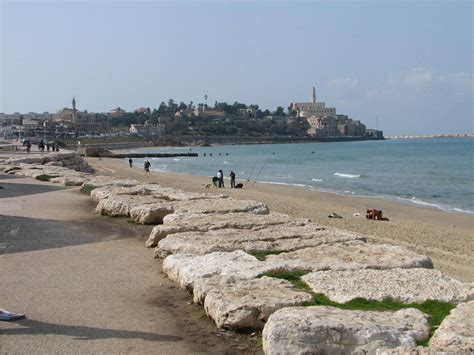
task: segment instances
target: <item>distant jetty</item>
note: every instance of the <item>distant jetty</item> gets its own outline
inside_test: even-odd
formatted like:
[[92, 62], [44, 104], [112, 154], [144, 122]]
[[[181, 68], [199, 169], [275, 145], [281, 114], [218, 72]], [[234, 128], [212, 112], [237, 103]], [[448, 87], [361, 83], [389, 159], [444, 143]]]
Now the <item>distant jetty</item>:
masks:
[[474, 138], [474, 134], [433, 134], [429, 135], [408, 135], [390, 136], [386, 136], [383, 138], [388, 139], [424, 139], [445, 138]]
[[198, 157], [198, 153], [112, 153], [110, 154], [105, 154], [101, 155], [101, 157], [112, 158], [160, 158], [183, 157]]

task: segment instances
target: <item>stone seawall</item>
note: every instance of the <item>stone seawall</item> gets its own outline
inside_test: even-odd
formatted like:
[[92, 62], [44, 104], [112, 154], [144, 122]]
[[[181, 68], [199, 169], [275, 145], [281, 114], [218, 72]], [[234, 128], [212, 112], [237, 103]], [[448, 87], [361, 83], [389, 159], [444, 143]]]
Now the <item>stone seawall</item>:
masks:
[[[257, 201], [235, 199], [224, 194], [190, 193], [136, 180], [94, 175], [55, 165], [70, 160], [78, 163], [69, 167], [83, 168], [76, 154], [36, 161], [31, 157], [0, 160], [0, 172], [31, 177], [47, 176], [49, 181], [69, 186], [77, 185], [97, 203], [96, 212], [103, 215], [128, 218], [136, 223], [155, 225], [146, 245], [155, 248], [155, 256], [163, 258], [163, 270], [170, 279], [192, 294], [194, 302], [202, 305], [206, 313], [219, 328], [237, 330], [263, 330], [263, 349], [266, 354], [346, 354], [353, 353], [376, 354], [418, 354], [443, 352], [466, 353], [474, 351], [474, 334], [473, 315], [474, 284], [458, 281], [434, 269], [430, 258], [413, 252], [404, 247], [366, 242], [365, 236], [316, 224], [308, 220], [271, 212], [267, 205]], [[434, 326], [429, 323], [439, 315], [444, 321]], [[420, 343], [428, 344], [428, 348], [419, 348]], [[367, 305], [377, 306], [368, 310]]]

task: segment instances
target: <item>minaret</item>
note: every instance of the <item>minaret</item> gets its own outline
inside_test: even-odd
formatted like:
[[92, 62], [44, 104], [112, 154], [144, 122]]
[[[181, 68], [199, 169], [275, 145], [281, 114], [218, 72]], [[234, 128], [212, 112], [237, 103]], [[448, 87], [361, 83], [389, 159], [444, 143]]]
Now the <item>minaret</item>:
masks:
[[72, 122], [75, 123], [76, 121], [76, 102], [75, 97], [73, 97], [72, 102], [72, 107], [73, 111]]
[[315, 88], [313, 85], [312, 92], [312, 103], [315, 104], [316, 104], [316, 93]]

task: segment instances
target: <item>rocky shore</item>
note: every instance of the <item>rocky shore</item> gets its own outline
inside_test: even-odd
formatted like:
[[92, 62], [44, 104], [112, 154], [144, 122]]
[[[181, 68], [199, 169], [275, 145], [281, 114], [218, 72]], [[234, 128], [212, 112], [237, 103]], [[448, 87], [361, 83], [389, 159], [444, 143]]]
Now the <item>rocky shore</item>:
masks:
[[416, 253], [403, 246], [369, 243], [364, 235], [321, 225], [285, 214], [271, 212], [266, 204], [256, 201], [239, 199], [222, 194], [186, 192], [157, 184], [91, 174], [90, 166], [74, 153], [52, 153], [46, 157], [25, 157], [0, 160], [0, 172], [31, 177], [67, 186], [78, 186], [97, 203], [96, 212], [107, 216], [129, 218], [133, 223], [155, 225], [145, 244], [154, 249], [156, 257], [163, 258], [163, 270], [171, 280], [193, 295], [194, 302], [202, 304], [206, 313], [219, 328], [239, 330], [262, 330], [263, 350], [267, 354], [320, 353], [416, 354], [473, 353], [474, 346], [474, 284], [457, 280], [435, 269], [430, 258]]

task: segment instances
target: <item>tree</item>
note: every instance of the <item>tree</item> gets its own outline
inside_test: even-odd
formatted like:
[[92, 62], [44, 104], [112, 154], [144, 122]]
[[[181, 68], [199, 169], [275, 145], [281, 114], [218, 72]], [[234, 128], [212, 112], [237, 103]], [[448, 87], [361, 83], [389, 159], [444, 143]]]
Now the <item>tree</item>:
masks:
[[183, 102], [180, 102], [178, 109], [179, 111], [183, 111], [187, 110], [188, 106]]
[[285, 115], [284, 108], [280, 106], [278, 106], [274, 113], [275, 116], [279, 116], [284, 117]]

